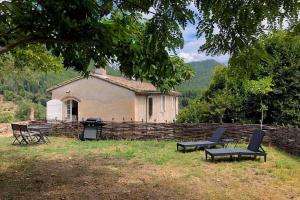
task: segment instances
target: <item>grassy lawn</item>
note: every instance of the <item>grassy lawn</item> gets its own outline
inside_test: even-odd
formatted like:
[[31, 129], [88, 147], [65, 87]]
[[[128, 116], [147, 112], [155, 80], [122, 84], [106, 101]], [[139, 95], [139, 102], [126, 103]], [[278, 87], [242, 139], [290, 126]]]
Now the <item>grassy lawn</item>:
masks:
[[230, 161], [223, 159], [216, 162], [205, 161], [204, 152], [200, 151], [183, 154], [176, 152], [176, 143], [171, 141], [98, 141], [83, 142], [68, 138], [51, 138], [52, 144], [29, 146], [15, 146], [11, 145], [12, 138], [0, 137], [0, 199], [139, 199], [300, 199], [300, 159], [289, 155], [272, 147], [264, 147], [268, 154], [268, 161], [264, 163], [263, 158], [255, 160]]

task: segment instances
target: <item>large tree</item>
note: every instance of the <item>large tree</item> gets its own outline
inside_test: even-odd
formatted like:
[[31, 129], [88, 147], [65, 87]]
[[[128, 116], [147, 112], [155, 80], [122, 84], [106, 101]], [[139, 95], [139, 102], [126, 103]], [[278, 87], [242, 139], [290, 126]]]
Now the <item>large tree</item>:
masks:
[[300, 25], [297, 23], [299, 19], [299, 12], [300, 4], [298, 0], [218, 0], [196, 0], [196, 5], [200, 12], [198, 28], [198, 36], [204, 35], [206, 39], [206, 43], [200, 47], [199, 51], [205, 51], [211, 54], [221, 54], [228, 53], [232, 55], [240, 52], [243, 48], [255, 45], [259, 36], [272, 30], [286, 26], [298, 26], [294, 28], [300, 31]]
[[218, 122], [220, 113], [226, 122], [236, 121], [257, 123], [259, 118], [266, 123], [271, 124], [271, 123], [300, 125], [300, 36], [294, 32], [282, 31], [277, 31], [265, 37], [258, 39], [256, 47], [243, 49], [241, 52], [232, 57], [227, 67], [217, 67], [214, 73], [209, 86], [203, 94], [190, 102], [188, 107], [180, 112], [179, 117], [180, 121], [195, 122], [206, 122], [211, 121]]
[[[0, 54], [11, 51], [18, 47], [33, 43], [40, 43], [45, 45], [53, 54], [62, 56], [66, 67], [73, 67], [81, 71], [86, 72], [92, 59], [100, 66], [104, 66], [107, 62], [119, 62], [121, 70], [126, 76], [143, 79], [147, 79], [161, 88], [167, 90], [191, 76], [191, 71], [183, 66], [183, 61], [175, 56], [170, 56], [170, 53], [183, 46], [183, 39], [181, 30], [185, 28], [188, 22], [194, 23], [195, 15], [189, 4], [194, 3], [199, 10], [198, 36], [205, 34], [206, 42], [200, 49], [212, 54], [225, 53], [232, 54], [247, 45], [252, 44], [256, 37], [264, 31], [264, 20], [269, 26], [283, 19], [290, 19], [293, 23], [298, 16], [299, 5], [296, 0], [237, 0], [233, 1], [223, 0], [105, 0], [98, 1], [94, 0], [13, 0], [0, 2]], [[143, 19], [141, 13], [150, 16], [147, 20]]]
[[[120, 63], [120, 69], [126, 76], [142, 79], [147, 79], [162, 89], [167, 90], [191, 76], [191, 70], [183, 66], [183, 61], [175, 56], [168, 55], [184, 45], [180, 28], [185, 28], [187, 22], [193, 23], [194, 12], [188, 8], [189, 0], [171, 1], [143, 1], [133, 0], [129, 1], [111, 0], [96, 1], [92, 0], [51, 0], [47, 1], [33, 0], [13, 0], [0, 2], [0, 53], [8, 52], [18, 47], [33, 43], [45, 44], [47, 48], [55, 55], [62, 56], [66, 67], [72, 67], [83, 72], [87, 72], [91, 59], [103, 68], [109, 62], [115, 62]], [[143, 19], [143, 13], [153, 15], [150, 20]]]
[[[247, 79], [261, 80], [265, 77], [272, 77], [273, 81], [272, 91], [270, 91], [264, 100], [264, 104], [268, 107], [268, 109], [265, 121], [268, 123], [277, 122], [275, 123], [294, 124], [300, 125], [300, 66], [300, 36], [293, 31], [288, 32], [286, 31], [279, 31], [260, 39], [256, 48], [244, 49], [242, 52], [231, 59], [230, 65], [232, 72], [237, 78], [242, 80]], [[241, 70], [243, 66], [245, 70]]]

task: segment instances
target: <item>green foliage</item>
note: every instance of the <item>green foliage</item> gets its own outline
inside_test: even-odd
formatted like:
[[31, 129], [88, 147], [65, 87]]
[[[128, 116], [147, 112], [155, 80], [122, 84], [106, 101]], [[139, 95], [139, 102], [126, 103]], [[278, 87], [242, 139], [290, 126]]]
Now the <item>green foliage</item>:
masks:
[[181, 95], [179, 99], [179, 108], [183, 108], [187, 106], [188, 106], [190, 100], [191, 100], [195, 98], [199, 95], [200, 95], [201, 91], [200, 90], [192, 89], [188, 89], [188, 88], [184, 90], [182, 88], [181, 93]]
[[10, 112], [1, 111], [0, 114], [0, 123], [9, 123], [13, 121], [14, 117], [12, 113]]
[[[204, 122], [210, 121], [219, 122], [222, 117], [225, 122], [237, 121], [251, 123], [257, 123], [259, 118], [267, 123], [273, 123], [299, 125], [300, 121], [300, 61], [300, 36], [296, 35], [292, 32], [287, 32], [279, 31], [269, 35], [270, 36], [261, 38], [256, 48], [248, 48], [231, 58], [229, 67], [218, 67], [215, 71], [209, 87], [186, 108], [179, 113], [179, 121], [186, 121], [195, 122], [197, 121]], [[263, 115], [266, 110], [265, 116]]]
[[206, 99], [201, 96], [190, 101], [189, 105], [185, 108], [179, 111], [178, 120], [180, 122], [223, 122], [223, 120], [225, 116], [227, 110], [231, 108], [234, 98], [231, 94], [222, 92], [217, 92], [219, 93], [215, 93], [213, 97], [211, 98]]
[[230, 106], [232, 102], [234, 97], [230, 93], [226, 91], [227, 69], [225, 66], [219, 65], [214, 69], [212, 79], [208, 88], [203, 91], [200, 96], [194, 99], [195, 100], [190, 100], [190, 104], [179, 112], [178, 120], [182, 122], [222, 122], [226, 111]]
[[6, 90], [4, 90], [3, 93], [5, 97], [6, 100], [9, 101], [21, 100], [22, 98], [20, 95], [16, 94], [12, 91]]
[[21, 48], [17, 48], [16, 50], [12, 52], [12, 55], [14, 59], [14, 63], [15, 67], [20, 68], [30, 68], [31, 70], [35, 70], [47, 72], [54, 71], [54, 72], [58, 72], [63, 70], [63, 58], [59, 56], [59, 57], [54, 56], [48, 51], [47, 50], [45, 46], [38, 44], [36, 45], [29, 45], [25, 47]]
[[16, 118], [20, 120], [28, 120], [32, 109], [33, 109], [33, 104], [29, 101], [20, 101], [22, 102], [18, 102], [18, 107], [16, 113]]
[[42, 105], [39, 103], [37, 104], [33, 104], [34, 114], [35, 119], [45, 119], [46, 113], [46, 107]]
[[[72, 70], [64, 71], [61, 58], [57, 58], [46, 52], [41, 52], [42, 50], [47, 51], [38, 45], [38, 47], [34, 47], [32, 46], [28, 49], [23, 49], [17, 50], [18, 54], [23, 53], [25, 57], [14, 57], [17, 55], [13, 54], [9, 55], [0, 57], [0, 93], [4, 94], [6, 100], [12, 101], [16, 102], [25, 99], [29, 99], [35, 103], [40, 103], [45, 105], [46, 101], [45, 100], [49, 98], [49, 94], [46, 94], [46, 89], [53, 85], [78, 75], [79, 74]], [[32, 61], [36, 60], [36, 62], [32, 62], [28, 65], [24, 65], [28, 62], [24, 62], [22, 68], [15, 66], [20, 64], [21, 60], [25, 58], [29, 51], [35, 58], [28, 59]], [[47, 69], [50, 71], [45, 72], [43, 71]], [[56, 76], [59, 71], [60, 76]], [[40, 56], [41, 61], [37, 58]]]
[[16, 102], [18, 106], [17, 109], [15, 116], [18, 120], [28, 120], [32, 111], [34, 112], [34, 116], [36, 120], [41, 119], [45, 119], [46, 108], [42, 105], [38, 103], [33, 103], [32, 101], [28, 100], [24, 100]]
[[213, 97], [214, 93], [222, 92], [222, 91], [226, 89], [226, 85], [228, 81], [228, 77], [227, 75], [228, 69], [223, 65], [219, 65], [214, 69], [213, 74], [210, 83], [207, 90], [204, 91], [204, 96], [211, 97]]
[[255, 46], [259, 35], [263, 35], [266, 30], [272, 30], [282, 25], [283, 21], [288, 21], [292, 26], [294, 22], [299, 20], [299, 10], [300, 6], [298, 1], [292, 0], [253, 0], [249, 1], [241, 0], [230, 1], [226, 0], [197, 0], [196, 5], [200, 12], [200, 18], [198, 26], [198, 35], [200, 38], [203, 34], [206, 40], [205, 44], [201, 46], [200, 50], [213, 54], [220, 54], [229, 53], [232, 55], [238, 54], [246, 48]]
[[[18, 47], [29, 44], [38, 43], [45, 45], [52, 54], [63, 57], [65, 67], [72, 67], [87, 74], [89, 63], [93, 60], [100, 66], [104, 66], [109, 62], [116, 62], [121, 65], [120, 69], [122, 73], [129, 77], [148, 80], [163, 90], [168, 90], [190, 78], [191, 72], [185, 68], [179, 58], [170, 56], [169, 52], [174, 52], [179, 48], [183, 48], [183, 41], [182, 30], [190, 23], [194, 24], [195, 18], [199, 19], [197, 36], [205, 35], [206, 41], [200, 50], [213, 54], [228, 53], [235, 55], [241, 52], [246, 47], [255, 45], [258, 35], [263, 34], [265, 29], [273, 29], [287, 19], [295, 28], [295, 32], [299, 32], [299, 25], [295, 24], [299, 17], [299, 3], [294, 0], [257, 0], [249, 1], [239, 0], [235, 1], [221, 0], [176, 0], [144, 1], [136, 0], [126, 1], [106, 0], [102, 1], [86, 0], [72, 0], [67, 3], [62, 0], [48, 1], [29, 0], [31, 1], [1, 1], [0, 6], [1, 19], [0, 26], [0, 53], [8, 52]], [[20, 53], [21, 63], [27, 62], [31, 59], [38, 61], [30, 52]], [[197, 17], [189, 5], [194, 2], [200, 13]], [[149, 19], [143, 19], [143, 14], [152, 15]]]
[[213, 71], [215, 68], [219, 63], [214, 60], [210, 59], [211, 60], [203, 60], [205, 61], [186, 63], [190, 65], [195, 74], [193, 78], [189, 80], [187, 80], [175, 88], [178, 90], [182, 93], [181, 97], [179, 99], [179, 104], [180, 108], [184, 108], [184, 107], [188, 106], [189, 102], [190, 101], [199, 95], [200, 95], [201, 91], [208, 85], [213, 73]]
[[265, 95], [272, 91], [272, 86], [273, 86], [272, 82], [272, 78], [270, 77], [265, 77], [259, 80], [247, 80], [244, 82], [244, 86], [247, 91], [256, 95]]
[[213, 73], [213, 71], [218, 64], [219, 66], [219, 63], [212, 59], [207, 59], [209, 60], [206, 60], [198, 62], [191, 62], [186, 64], [190, 65], [195, 73], [194, 77], [191, 79], [184, 82], [177, 87], [175, 88], [182, 92], [188, 90], [197, 90], [205, 88], [209, 83]]
[[[269, 123], [276, 122], [276, 123], [293, 124], [300, 124], [300, 116], [299, 112], [300, 108], [300, 100], [299, 96], [300, 92], [300, 66], [299, 62], [300, 58], [300, 48], [299, 44], [300, 40], [300, 36], [295, 35], [293, 31], [289, 32], [279, 31], [273, 34], [269, 37], [262, 38], [259, 43], [261, 54], [263, 59], [256, 59], [256, 66], [254, 61], [252, 65], [252, 70], [246, 70], [252, 72], [247, 74], [247, 79], [257, 79], [262, 77], [272, 77], [273, 90], [268, 93], [268, 95], [265, 95], [263, 104], [267, 106], [268, 109], [265, 121]], [[232, 60], [235, 65], [231, 65], [239, 75], [243, 73], [238, 70], [241, 65], [238, 58], [233, 58]], [[249, 60], [253, 60], [255, 50], [252, 50], [253, 53], [248, 53], [244, 59]], [[269, 58], [267, 63], [265, 58]]]
[[[14, 50], [18, 47], [28, 44], [39, 43], [45, 45], [54, 56], [63, 56], [64, 67], [70, 67], [87, 74], [90, 62], [94, 61], [102, 67], [111, 62], [120, 63], [120, 70], [125, 76], [143, 80], [148, 80], [164, 91], [172, 89], [176, 85], [191, 77], [191, 70], [183, 65], [183, 61], [177, 57], [168, 54], [183, 46], [183, 38], [181, 30], [185, 28], [188, 22], [194, 23], [194, 13], [189, 6], [191, 0], [179, 0], [175, 2], [170, 0], [156, 1], [120, 1], [106, 0], [102, 1], [86, 0], [72, 0], [67, 3], [63, 0], [51, 1], [42, 1], [33, 0], [29, 1], [5, 1], [0, 3], [1, 20], [0, 25], [0, 54]], [[20, 53], [16, 52], [20, 59], [20, 64], [29, 63], [31, 59], [38, 63], [40, 56], [27, 51]], [[143, 18], [141, 14], [149, 14], [149, 10], [155, 10], [153, 16], [147, 20]]]
[[218, 122], [222, 123], [226, 110], [228, 110], [230, 107], [234, 98], [231, 94], [226, 92], [222, 92], [216, 93], [212, 99], [211, 100], [211, 105], [210, 109], [211, 113], [213, 119], [218, 119], [218, 117], [220, 121]]
[[15, 102], [18, 106], [16, 118], [20, 120], [28, 120], [30, 113], [30, 109], [34, 108], [35, 118], [38, 119], [45, 118], [45, 107], [46, 103], [50, 98], [50, 94], [46, 93], [46, 89], [54, 85], [79, 75], [78, 73], [73, 70], [64, 70], [61, 57], [56, 57], [51, 54], [41, 45], [32, 45], [22, 49], [18, 49], [14, 52], [0, 57], [0, 94], [3, 94], [6, 100]]
[[268, 107], [264, 104], [263, 103], [263, 96], [267, 95], [268, 93], [272, 91], [272, 86], [273, 86], [271, 77], [265, 77], [259, 80], [246, 80], [244, 83], [245, 90], [248, 91], [248, 92], [259, 96], [260, 100], [260, 105], [261, 117], [260, 121], [261, 125], [261, 130], [264, 118], [264, 111], [268, 111]]

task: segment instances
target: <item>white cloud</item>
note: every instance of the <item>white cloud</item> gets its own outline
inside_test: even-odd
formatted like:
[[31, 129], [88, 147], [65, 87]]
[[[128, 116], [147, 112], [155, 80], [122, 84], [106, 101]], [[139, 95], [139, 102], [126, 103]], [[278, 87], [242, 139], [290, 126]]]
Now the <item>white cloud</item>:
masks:
[[196, 37], [196, 25], [188, 24], [188, 25], [184, 31], [183, 29], [184, 45], [183, 49], [178, 49], [177, 53], [179, 54], [177, 55], [184, 59], [185, 62], [202, 61], [200, 60], [210, 59], [214, 59], [219, 62], [222, 63], [226, 64], [229, 60], [229, 56], [228, 55], [214, 56], [207, 55], [206, 53], [202, 52], [198, 52], [199, 47], [205, 43], [205, 37], [203, 36], [199, 38]]
[[213, 59], [220, 63], [227, 64], [229, 57], [228, 55], [215, 56], [211, 56], [207, 55], [204, 53], [193, 52], [187, 53], [183, 51], [183, 52], [178, 53], [178, 56], [184, 59], [185, 62], [188, 63], [186, 62], [200, 61], [208, 59]]

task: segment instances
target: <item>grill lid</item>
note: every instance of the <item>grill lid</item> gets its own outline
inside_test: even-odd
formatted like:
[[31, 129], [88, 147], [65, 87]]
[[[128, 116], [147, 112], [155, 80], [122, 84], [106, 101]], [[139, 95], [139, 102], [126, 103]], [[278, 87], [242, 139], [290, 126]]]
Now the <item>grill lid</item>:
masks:
[[85, 126], [92, 126], [90, 125], [95, 126], [104, 126], [105, 124], [101, 119], [100, 117], [92, 117], [88, 118], [84, 121], [80, 122]]
[[101, 122], [102, 121], [100, 117], [90, 117], [92, 118], [87, 118], [85, 122]]

